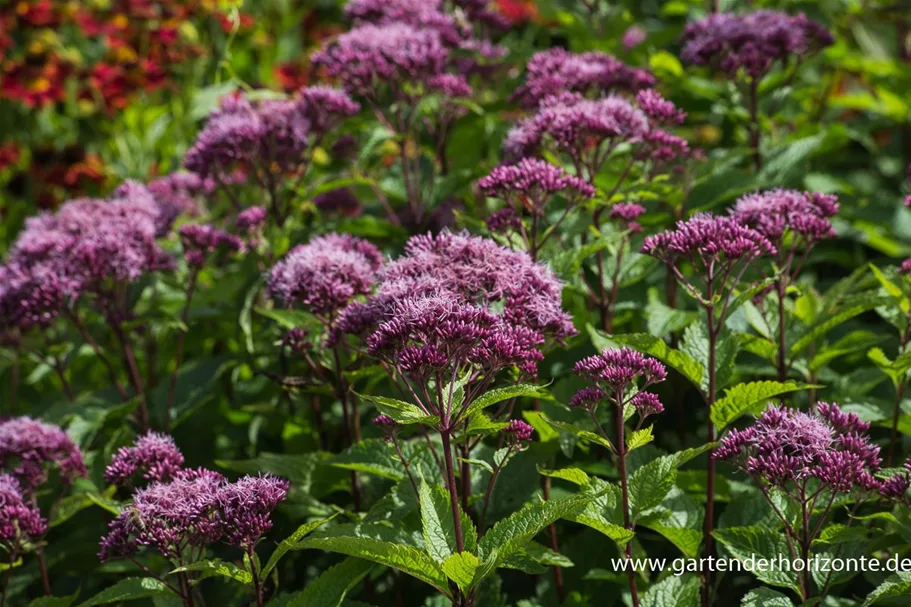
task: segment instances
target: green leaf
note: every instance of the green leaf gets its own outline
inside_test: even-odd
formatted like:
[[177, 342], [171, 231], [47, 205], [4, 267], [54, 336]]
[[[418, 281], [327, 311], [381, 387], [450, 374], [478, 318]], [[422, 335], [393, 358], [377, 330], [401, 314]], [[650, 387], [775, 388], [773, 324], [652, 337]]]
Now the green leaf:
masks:
[[154, 597], [173, 593], [160, 581], [152, 578], [125, 578], [97, 594], [85, 602], [80, 603], [78, 607], [90, 607]]
[[682, 576], [672, 575], [652, 585], [642, 597], [642, 607], [692, 607], [699, 603], [700, 582], [698, 577], [691, 575]]
[[315, 321], [314, 317], [310, 314], [302, 310], [286, 309], [254, 308], [255, 312], [260, 315], [276, 322], [284, 329], [293, 329], [299, 327], [309, 327], [314, 325]]
[[658, 337], [664, 337], [682, 330], [691, 323], [698, 319], [698, 314], [694, 312], [681, 310], [668, 306], [660, 299], [658, 289], [650, 288], [648, 292], [648, 302], [646, 310], [648, 333]]
[[565, 422], [554, 420], [549, 417], [541, 412], [540, 416], [543, 420], [555, 429], [576, 436], [584, 441], [595, 443], [613, 452], [613, 445], [607, 440], [601, 436], [592, 432], [578, 428], [572, 424]]
[[491, 390], [473, 400], [466, 410], [458, 419], [456, 423], [477, 412], [485, 408], [509, 399], [521, 397], [526, 397], [544, 398], [548, 396], [547, 392], [540, 387], [532, 384], [519, 384], [517, 385], [504, 387]]
[[864, 352], [885, 340], [887, 336], [864, 330], [856, 330], [840, 338], [836, 342], [826, 345], [818, 350], [809, 365], [810, 371], [817, 371], [832, 361], [842, 356], [859, 352]]
[[900, 572], [889, 577], [878, 587], [868, 595], [862, 606], [865, 607], [875, 604], [884, 599], [903, 597], [907, 597], [911, 592], [911, 572]]
[[692, 558], [697, 556], [703, 537], [703, 529], [704, 509], [692, 498], [682, 490], [675, 487], [661, 505], [656, 508], [656, 515], [646, 517], [639, 523], [657, 532], [673, 543], [685, 556]]
[[449, 597], [447, 578], [437, 563], [424, 551], [416, 547], [361, 535], [334, 535], [312, 536], [303, 540], [302, 547], [336, 552], [363, 559], [396, 569], [414, 577], [436, 588]]
[[51, 596], [36, 598], [28, 604], [28, 607], [68, 607], [74, 603], [78, 596], [78, 591], [72, 595], [67, 597], [55, 597]]
[[590, 478], [585, 472], [578, 468], [565, 468], [557, 470], [547, 470], [539, 467], [539, 472], [543, 475], [564, 480], [580, 486], [584, 486], [589, 482]]
[[744, 598], [740, 607], [794, 607], [793, 602], [786, 596], [773, 590], [766, 588], [759, 588], [748, 593]]
[[829, 331], [856, 316], [880, 306], [892, 303], [891, 297], [864, 296], [859, 298], [853, 298], [853, 302], [837, 312], [825, 315], [817, 322], [810, 327], [795, 341], [790, 350], [791, 356], [800, 353]]
[[911, 368], [911, 350], [903, 352], [894, 361], [890, 360], [880, 348], [876, 347], [869, 350], [867, 354], [868, 358], [885, 374], [889, 377], [895, 387], [899, 386], [904, 380]]
[[461, 552], [451, 554], [440, 564], [446, 575], [457, 584], [462, 591], [467, 594], [474, 584], [475, 578], [481, 563], [480, 558], [469, 552]]
[[911, 303], [899, 285], [896, 284], [888, 277], [874, 264], [869, 264], [869, 268], [885, 291], [898, 303], [901, 310], [907, 315], [911, 310]]
[[510, 557], [518, 552], [541, 531], [557, 520], [578, 514], [596, 496], [593, 494], [582, 493], [566, 498], [554, 499], [544, 502], [534, 502], [526, 504], [523, 508], [500, 521], [486, 533], [479, 543], [478, 549], [480, 557], [487, 563], [492, 563], [494, 568], [499, 566]]
[[630, 452], [651, 442], [654, 441], [653, 426], [649, 426], [649, 427], [635, 431], [627, 437], [627, 452]]
[[[393, 446], [381, 439], [365, 439], [353, 445], [343, 453], [330, 457], [326, 463], [335, 467], [367, 473], [396, 481], [406, 478], [407, 474]], [[414, 441], [403, 441], [402, 446], [405, 457], [410, 461], [415, 457], [417, 453], [426, 451], [426, 446], [421, 446], [419, 450]]]
[[[716, 529], [713, 534], [717, 541], [723, 545], [735, 559], [740, 560], [745, 569], [754, 558], [777, 559], [783, 555], [788, 558], [790, 553], [784, 534], [774, 528], [754, 526], [748, 527], [736, 527], [724, 529]], [[787, 571], [782, 568], [762, 568], [756, 567], [753, 571], [754, 575], [761, 581], [771, 585], [799, 590], [796, 573]]]
[[390, 417], [400, 424], [418, 424], [432, 425], [439, 422], [439, 417], [429, 415], [415, 405], [404, 401], [388, 397], [357, 394], [357, 396], [367, 402], [373, 404], [381, 413]]
[[339, 564], [328, 569], [313, 581], [307, 585], [305, 589], [292, 595], [288, 600], [284, 607], [341, 607], [346, 596], [370, 571], [375, 566], [367, 561], [354, 558], [347, 558]]
[[173, 570], [171, 574], [188, 571], [201, 572], [200, 579], [216, 576], [232, 579], [246, 585], [252, 584], [252, 574], [232, 563], [223, 561], [220, 559], [199, 561]]
[[817, 385], [804, 384], [792, 381], [783, 382], [769, 381], [754, 381], [756, 382], [741, 383], [725, 390], [725, 396], [714, 403], [711, 408], [711, 419], [718, 429], [722, 429], [746, 414], [751, 412], [756, 413], [763, 409], [771, 398], [788, 393], [822, 387]]
[[447, 532], [443, 523], [441, 513], [444, 517], [446, 512], [440, 513], [437, 509], [428, 483], [422, 482], [420, 488], [419, 497], [425, 549], [432, 558], [440, 564], [452, 554], [455, 543], [451, 512], [449, 513], [450, 525], [449, 523], [450, 533]]
[[262, 570], [262, 577], [266, 579], [281, 559], [287, 552], [296, 548], [301, 540], [320, 527], [334, 519], [338, 515], [334, 515], [328, 518], [303, 524], [294, 532], [280, 543], [272, 553], [266, 565]]
[[595, 347], [599, 349], [616, 347], [625, 345], [638, 351], [656, 358], [679, 372], [695, 386], [700, 387], [702, 382], [703, 370], [703, 365], [686, 354], [667, 345], [663, 339], [647, 334], [639, 334], [607, 335], [588, 324], [588, 331]]
[[[725, 312], [728, 319], [736, 310], [762, 291], [769, 286], [775, 283], [776, 279], [774, 277], [770, 277], [752, 284], [749, 288], [742, 291], [730, 301]], [[715, 318], [720, 321], [721, 309], [719, 306], [715, 311]]]
[[662, 456], [638, 468], [629, 479], [629, 500], [632, 520], [637, 520], [640, 514], [662, 503], [675, 484], [678, 464], [674, 456]]

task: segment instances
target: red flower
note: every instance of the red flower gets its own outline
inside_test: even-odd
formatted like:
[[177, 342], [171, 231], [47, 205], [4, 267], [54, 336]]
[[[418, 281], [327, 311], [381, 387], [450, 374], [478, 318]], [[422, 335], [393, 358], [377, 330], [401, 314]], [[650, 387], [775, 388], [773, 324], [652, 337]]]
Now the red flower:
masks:
[[276, 65], [274, 69], [274, 76], [279, 86], [287, 93], [295, 91], [307, 85], [309, 81], [309, 76], [307, 67], [296, 63], [289, 62]]
[[514, 24], [524, 23], [524, 22], [537, 20], [539, 15], [537, 6], [535, 0], [496, 0], [496, 4], [499, 11], [505, 18]]
[[19, 146], [13, 142], [0, 144], [0, 172], [18, 163], [20, 156]]

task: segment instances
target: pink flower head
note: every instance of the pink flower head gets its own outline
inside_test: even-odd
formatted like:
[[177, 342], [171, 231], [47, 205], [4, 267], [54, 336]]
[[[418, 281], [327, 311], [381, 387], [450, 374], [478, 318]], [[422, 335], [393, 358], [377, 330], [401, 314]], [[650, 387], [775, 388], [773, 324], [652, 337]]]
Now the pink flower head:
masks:
[[287, 481], [271, 475], [246, 476], [235, 482], [226, 484], [219, 488], [216, 498], [220, 521], [224, 529], [223, 542], [251, 551], [262, 537], [272, 526], [271, 515], [276, 506], [286, 498], [289, 486]]
[[244, 166], [256, 159], [258, 150], [267, 132], [267, 127], [264, 123], [262, 117], [245, 97], [234, 98], [229, 97], [222, 109], [212, 114], [205, 126], [199, 133], [195, 142], [186, 155], [183, 163], [185, 168], [203, 177], [216, 176], [229, 173], [239, 166]]
[[554, 194], [561, 194], [571, 203], [593, 198], [596, 190], [584, 181], [567, 173], [560, 167], [538, 159], [525, 158], [513, 165], [502, 165], [493, 169], [490, 174], [479, 181], [478, 186], [485, 195], [500, 198], [508, 202], [516, 211], [523, 210], [532, 213], [540, 213], [547, 202]]
[[664, 411], [664, 407], [657, 395], [649, 392], [639, 392], [630, 399], [630, 403], [635, 409], [642, 420], [651, 415], [660, 413]]
[[646, 238], [642, 248], [642, 253], [661, 259], [670, 264], [675, 264], [678, 259], [701, 260], [704, 265], [720, 260], [731, 261], [752, 259], [764, 255], [772, 255], [777, 251], [767, 238], [758, 232], [741, 224], [732, 218], [714, 216], [706, 213], [696, 215], [688, 220], [678, 222], [676, 228]]
[[900, 274], [907, 275], [911, 275], [911, 258], [910, 258], [903, 261], [898, 270]]
[[662, 364], [656, 360], [626, 347], [617, 349], [605, 349], [599, 354], [585, 358], [577, 362], [573, 369], [576, 374], [605, 386], [613, 393], [624, 393], [628, 387], [634, 384], [644, 387], [657, 383], [662, 382], [666, 379], [666, 370]]
[[879, 448], [871, 443], [865, 433], [868, 426], [852, 414], [845, 414], [834, 404], [820, 403], [818, 413], [806, 413], [770, 405], [753, 426], [743, 431], [731, 430], [714, 454], [717, 459], [734, 461], [752, 475], [769, 484], [782, 487], [792, 482], [803, 482], [809, 478], [816, 479], [833, 492], [846, 493], [855, 490], [880, 492], [883, 484], [874, 477], [880, 466]]
[[780, 245], [785, 234], [789, 233], [799, 236], [807, 245], [812, 244], [821, 239], [834, 236], [834, 230], [830, 220], [838, 211], [837, 197], [816, 192], [802, 192], [791, 190], [776, 189], [770, 191], [746, 195], [738, 200], [731, 212], [731, 216], [744, 225], [754, 229], [771, 241]]
[[253, 206], [239, 213], [235, 222], [235, 226], [238, 232], [245, 234], [249, 234], [258, 230], [265, 225], [267, 217], [267, 212], [264, 206]]
[[313, 239], [310, 243], [296, 247], [271, 269], [268, 285], [271, 295], [287, 306], [301, 305], [315, 314], [333, 314], [341, 309], [357, 296], [368, 294], [383, 263], [383, 257], [379, 250], [367, 241], [345, 234], [331, 234]]
[[6, 474], [0, 474], [0, 542], [9, 553], [15, 555], [19, 553], [27, 546], [41, 539], [47, 531], [47, 524], [36, 505], [31, 505], [21, 490], [19, 481], [13, 476]]
[[641, 25], [631, 25], [624, 33], [621, 39], [622, 44], [627, 51], [629, 51], [643, 43], [647, 37], [647, 32]]
[[687, 26], [682, 37], [684, 44], [681, 56], [685, 62], [696, 65], [711, 65], [734, 77], [742, 71], [751, 78], [760, 79], [766, 75], [777, 62], [784, 63], [808, 56], [833, 43], [833, 37], [822, 25], [810, 20], [802, 13], [795, 16], [773, 10], [762, 10], [744, 14], [718, 13]]
[[310, 86], [302, 88], [299, 92], [299, 104], [301, 113], [309, 122], [309, 129], [320, 136], [323, 136], [332, 130], [346, 118], [357, 114], [360, 110], [360, 105], [350, 98], [347, 93], [339, 89], [326, 86]]
[[339, 36], [313, 55], [313, 63], [325, 69], [328, 76], [340, 79], [349, 93], [372, 98], [380, 97], [387, 86], [396, 89], [408, 83], [422, 82], [442, 72], [450, 53], [444, 45], [438, 32], [432, 29], [420, 29], [404, 23], [391, 23], [381, 25], [367, 24], [359, 26]]
[[[546, 97], [541, 101], [535, 114], [521, 121], [508, 134], [503, 146], [508, 157], [525, 157], [535, 155], [542, 148], [555, 149], [571, 157], [587, 171], [591, 180], [606, 159], [606, 149], [612, 150], [624, 142], [632, 147], [631, 151], [637, 159], [667, 162], [690, 153], [688, 142], [658, 127], [659, 122], [636, 104], [623, 97], [615, 95], [597, 99], [588, 99], [577, 93], [562, 93]], [[672, 110], [663, 107], [663, 115]], [[647, 96], [642, 99], [655, 101], [653, 97]], [[657, 111], [655, 107], [647, 105], [651, 111]]]
[[120, 448], [106, 468], [104, 474], [106, 482], [123, 487], [130, 487], [138, 474], [148, 481], [170, 481], [184, 464], [184, 458], [171, 436], [158, 433], [150, 432], [137, 439], [133, 446]]
[[509, 423], [502, 431], [509, 439], [515, 443], [523, 443], [531, 441], [534, 431], [533, 427], [524, 421], [513, 419]]
[[548, 96], [566, 92], [601, 95], [607, 93], [622, 91], [634, 92], [653, 86], [656, 82], [654, 76], [647, 71], [630, 67], [611, 55], [595, 51], [580, 53], [573, 53], [560, 48], [554, 48], [535, 53], [527, 64], [526, 82], [517, 92], [515, 96], [525, 104], [532, 107], [540, 103]]
[[383, 25], [392, 24], [404, 24], [418, 29], [436, 32], [447, 45], [455, 46], [470, 35], [470, 29], [461, 24], [453, 17], [443, 12], [442, 0], [350, 0], [345, 7], [345, 13], [359, 25], [370, 23]]
[[209, 257], [219, 251], [231, 253], [243, 252], [245, 248], [243, 241], [238, 237], [218, 229], [208, 224], [201, 225], [193, 224], [188, 224], [181, 227], [179, 232], [184, 251], [184, 255], [188, 264], [196, 268], [202, 268]]
[[57, 426], [46, 424], [28, 417], [17, 417], [0, 422], [0, 466], [14, 476], [19, 482], [24, 492], [31, 493], [47, 481], [49, 469], [55, 468], [59, 471], [61, 479], [68, 484], [78, 477], [84, 477], [87, 473], [81, 452], [74, 442]]
[[224, 477], [211, 471], [188, 471], [167, 483], [157, 482], [137, 491], [133, 500], [110, 525], [110, 532], [102, 539], [99, 557], [103, 562], [120, 557], [131, 557], [142, 547], [151, 547], [168, 559], [177, 559], [187, 547], [197, 548], [218, 541], [225, 533], [218, 510], [218, 499], [219, 491], [225, 483]]

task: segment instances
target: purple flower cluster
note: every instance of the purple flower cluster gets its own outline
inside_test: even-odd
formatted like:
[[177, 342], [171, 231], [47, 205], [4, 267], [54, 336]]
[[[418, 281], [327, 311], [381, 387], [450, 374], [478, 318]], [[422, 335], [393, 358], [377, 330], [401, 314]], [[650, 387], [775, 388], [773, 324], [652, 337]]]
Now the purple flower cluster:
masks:
[[235, 227], [239, 233], [248, 235], [258, 230], [264, 226], [267, 219], [267, 210], [261, 206], [253, 206], [239, 213], [235, 221]]
[[132, 487], [135, 479], [139, 474], [146, 481], [163, 482], [171, 480], [183, 468], [184, 456], [169, 435], [151, 432], [140, 437], [133, 446], [120, 448], [106, 468], [104, 474], [105, 481], [121, 487]]
[[654, 86], [656, 81], [653, 75], [647, 71], [630, 67], [611, 55], [595, 51], [580, 53], [573, 53], [561, 48], [553, 48], [535, 53], [527, 64], [526, 82], [516, 92], [515, 97], [532, 108], [549, 96], [567, 92], [579, 93], [586, 96], [594, 95], [598, 96], [613, 92], [634, 92]]
[[25, 493], [31, 493], [47, 481], [50, 469], [58, 469], [62, 482], [71, 483], [75, 478], [86, 476], [87, 472], [80, 450], [61, 428], [35, 420], [29, 417], [17, 417], [0, 422], [0, 467], [17, 479]]
[[646, 212], [645, 206], [635, 203], [617, 203], [610, 207], [609, 218], [625, 224], [626, 229], [635, 232], [641, 231], [641, 226], [636, 220]]
[[219, 541], [251, 551], [264, 534], [271, 528], [271, 513], [279, 503], [285, 499], [289, 486], [286, 481], [270, 475], [244, 477], [233, 483], [229, 482], [219, 473], [200, 468], [173, 471], [170, 481], [157, 481], [135, 492], [133, 500], [110, 524], [110, 531], [101, 541], [100, 559], [104, 562], [121, 557], [132, 557], [143, 547], [153, 548], [166, 558], [177, 559], [188, 556], [187, 550], [198, 549]]
[[215, 177], [222, 185], [238, 170], [260, 169], [271, 172], [275, 166], [282, 172], [292, 172], [301, 165], [304, 153], [314, 138], [321, 138], [344, 118], [357, 113], [360, 107], [343, 92], [329, 87], [310, 87], [302, 89], [296, 97], [285, 99], [270, 99], [254, 102], [241, 93], [223, 98], [219, 109], [212, 114], [184, 159], [184, 167], [204, 178]]
[[834, 230], [830, 220], [838, 211], [837, 197], [816, 192], [802, 192], [791, 190], [776, 189], [769, 191], [745, 195], [738, 200], [731, 212], [731, 216], [740, 223], [757, 231], [780, 248], [786, 233], [794, 234], [806, 245], [810, 245], [821, 239], [834, 236]]
[[533, 427], [524, 421], [513, 419], [508, 424], [502, 431], [509, 441], [517, 444], [531, 441], [534, 431]]
[[184, 256], [187, 263], [194, 268], [202, 268], [210, 256], [220, 251], [232, 253], [243, 252], [245, 248], [244, 242], [238, 237], [209, 225], [188, 224], [181, 227], [179, 233], [184, 250]]
[[323, 68], [329, 77], [339, 78], [348, 92], [374, 99], [383, 98], [383, 92], [389, 88], [399, 92], [402, 87], [422, 83], [442, 72], [449, 58], [449, 50], [436, 29], [423, 29], [399, 22], [382, 24], [364, 24], [342, 34], [313, 55], [312, 59], [314, 64]]
[[345, 7], [345, 13], [360, 26], [367, 24], [382, 25], [403, 24], [418, 30], [435, 32], [447, 46], [456, 46], [471, 35], [471, 29], [443, 11], [442, 0], [350, 0]]
[[569, 403], [570, 408], [582, 408], [591, 412], [606, 399], [610, 399], [616, 406], [623, 407], [631, 403], [643, 420], [650, 415], [662, 412], [664, 408], [656, 395], [642, 391], [647, 387], [665, 381], [667, 375], [665, 367], [658, 361], [628, 348], [605, 349], [599, 354], [582, 359], [575, 364], [573, 372], [595, 384], [582, 389], [573, 396]]
[[875, 476], [881, 465], [878, 446], [874, 445], [866, 434], [870, 424], [861, 421], [855, 414], [844, 413], [836, 404], [819, 403], [815, 413], [807, 413], [771, 405], [757, 420], [754, 425], [744, 430], [731, 430], [714, 453], [714, 458], [732, 461], [759, 481], [772, 486], [785, 487], [791, 484], [802, 486], [810, 479], [815, 479], [834, 493], [864, 492], [887, 493], [895, 489], [892, 483], [885, 484]]
[[661, 121], [656, 119], [637, 104], [621, 96], [613, 95], [598, 99], [588, 99], [577, 93], [561, 93], [542, 100], [535, 114], [522, 120], [508, 133], [503, 145], [505, 154], [512, 159], [536, 155], [542, 148], [552, 147], [568, 156], [579, 173], [586, 170], [590, 181], [610, 154], [622, 144], [630, 144], [636, 158], [643, 161], [665, 162], [688, 155], [690, 151], [687, 141], [659, 127], [662, 121], [680, 116], [679, 111], [669, 109], [667, 100], [657, 101], [653, 94], [638, 96], [649, 111], [660, 115]]
[[706, 267], [716, 262], [734, 262], [740, 260], [749, 260], [764, 255], [772, 255], [777, 251], [770, 241], [758, 231], [743, 225], [731, 217], [718, 217], [706, 213], [696, 215], [688, 220], [678, 222], [675, 228], [646, 238], [642, 248], [642, 253], [658, 258], [673, 266], [678, 260], [685, 259], [695, 264], [700, 260], [702, 266]]
[[687, 25], [683, 35], [684, 46], [681, 56], [685, 62], [696, 65], [711, 65], [734, 77], [742, 71], [752, 79], [761, 79], [779, 62], [783, 63], [805, 57], [833, 43], [833, 37], [823, 26], [809, 19], [802, 13], [795, 16], [776, 11], [761, 10], [740, 15], [727, 13], [713, 14], [701, 21]]
[[335, 342], [345, 333], [369, 336], [367, 340], [370, 352], [411, 376], [426, 377], [442, 374], [448, 377], [470, 365], [480, 367], [488, 377], [507, 367], [516, 366], [529, 375], [535, 374], [542, 344], [548, 339], [560, 340], [575, 333], [570, 317], [561, 308], [561, 285], [547, 268], [532, 261], [526, 253], [509, 250], [487, 239], [444, 231], [438, 235], [415, 236], [408, 241], [404, 255], [386, 267], [381, 274], [377, 292], [364, 303], [355, 302], [343, 311], [336, 332], [330, 339]]
[[0, 329], [18, 328], [23, 331], [35, 326], [47, 326], [56, 318], [65, 303], [74, 301], [85, 292], [101, 293], [115, 283], [132, 283], [146, 273], [172, 267], [173, 261], [157, 244], [156, 238], [169, 229], [173, 215], [168, 215], [150, 192], [138, 184], [128, 181], [110, 200], [92, 199], [76, 199], [65, 204], [55, 213], [30, 218], [14, 244], [7, 259], [0, 268], [0, 274], [4, 279], [0, 285]]
[[310, 243], [296, 247], [272, 268], [268, 282], [269, 293], [287, 306], [301, 305], [315, 314], [333, 316], [356, 296], [368, 294], [383, 263], [383, 256], [375, 246], [366, 241], [346, 234], [330, 234], [313, 239]]
[[498, 166], [478, 182], [479, 189], [486, 195], [504, 200], [509, 206], [505, 213], [496, 216], [488, 225], [492, 231], [500, 231], [509, 226], [518, 226], [520, 216], [523, 212], [532, 215], [542, 215], [547, 204], [554, 195], [559, 194], [565, 199], [567, 205], [571, 206], [595, 196], [595, 189], [584, 181], [565, 172], [562, 168], [541, 160], [529, 158], [524, 158], [516, 164]]
[[30, 545], [39, 540], [47, 532], [47, 524], [37, 507], [28, 503], [16, 478], [8, 474], [0, 474], [0, 543], [8, 552], [13, 559]]

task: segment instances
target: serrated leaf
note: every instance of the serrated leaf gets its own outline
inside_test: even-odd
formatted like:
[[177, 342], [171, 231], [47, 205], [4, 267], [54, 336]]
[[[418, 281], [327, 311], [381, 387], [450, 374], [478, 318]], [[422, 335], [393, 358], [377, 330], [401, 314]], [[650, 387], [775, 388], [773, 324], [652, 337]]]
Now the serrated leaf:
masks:
[[539, 386], [531, 384], [519, 384], [517, 385], [504, 387], [491, 390], [483, 394], [472, 401], [466, 410], [458, 419], [456, 423], [477, 412], [485, 408], [509, 399], [521, 397], [528, 397], [543, 398], [548, 396], [546, 391]]
[[500, 521], [484, 535], [478, 545], [479, 556], [487, 563], [493, 563], [493, 567], [497, 567], [507, 559], [519, 551], [541, 531], [558, 519], [578, 514], [595, 496], [591, 494], [582, 493], [570, 497], [526, 504], [523, 508]]
[[719, 430], [724, 428], [747, 413], [757, 413], [768, 403], [769, 399], [783, 394], [823, 387], [818, 385], [805, 384], [792, 381], [783, 382], [769, 381], [756, 381], [738, 384], [725, 390], [725, 396], [714, 403], [711, 408], [711, 419]]
[[401, 424], [416, 424], [433, 425], [439, 422], [438, 416], [429, 415], [422, 410], [416, 405], [390, 397], [356, 394], [359, 398], [374, 405], [381, 413], [386, 415]]
[[[789, 555], [789, 549], [784, 535], [776, 529], [765, 527], [752, 526], [721, 529], [716, 529], [713, 533], [714, 538], [727, 549], [733, 557], [743, 563], [745, 568], [752, 558], [776, 559], [783, 555]], [[796, 573], [786, 571], [781, 568], [763, 568], [755, 567], [753, 573], [759, 580], [771, 585], [799, 590]]]
[[580, 486], [584, 486], [589, 482], [590, 478], [585, 472], [578, 468], [565, 468], [557, 470], [547, 470], [539, 467], [539, 472], [543, 475], [564, 480]]
[[632, 432], [627, 438], [627, 452], [630, 452], [651, 442], [654, 440], [653, 426], [649, 426], [649, 427]]
[[232, 579], [246, 585], [252, 584], [253, 579], [251, 573], [243, 569], [232, 563], [223, 561], [219, 559], [209, 560], [198, 561], [173, 570], [171, 574], [188, 571], [201, 572], [200, 579], [216, 576]]
[[662, 503], [674, 486], [678, 464], [674, 456], [662, 456], [638, 468], [629, 479], [629, 500], [632, 521], [637, 520], [640, 514]]
[[307, 585], [305, 589], [292, 595], [288, 600], [284, 607], [341, 607], [346, 596], [370, 571], [374, 567], [373, 563], [364, 560], [353, 558], [347, 558], [339, 564], [328, 569]]
[[793, 602], [786, 596], [773, 590], [766, 588], [760, 588], [751, 591], [745, 596], [740, 607], [794, 607]]
[[641, 607], [692, 607], [698, 604], [699, 600], [700, 584], [699, 578], [693, 575], [681, 576], [674, 575], [665, 578], [650, 587], [642, 597]]
[[463, 592], [467, 594], [472, 587], [478, 570], [481, 565], [480, 558], [469, 552], [461, 552], [451, 554], [441, 563], [441, 567], [449, 579], [453, 580]]
[[595, 443], [609, 450], [613, 451], [613, 445], [603, 437], [590, 431], [584, 430], [569, 423], [551, 419], [545, 414], [541, 413], [539, 417], [555, 429], [573, 435], [584, 441]]
[[67, 597], [56, 597], [50, 596], [37, 598], [31, 601], [28, 605], [28, 607], [69, 607], [75, 602], [78, 597], [78, 592], [77, 592]]
[[862, 606], [863, 607], [868, 607], [877, 603], [885, 599], [901, 597], [907, 597], [911, 592], [911, 572], [900, 572], [891, 576], [872, 592], [867, 597]]
[[441, 592], [449, 596], [447, 577], [437, 563], [425, 552], [413, 546], [395, 543], [375, 538], [352, 535], [332, 535], [321, 537], [312, 536], [303, 540], [303, 547], [331, 551], [366, 560], [402, 571], [434, 587]]
[[911, 303], [899, 285], [896, 284], [888, 277], [874, 264], [868, 264], [874, 276], [886, 292], [898, 303], [901, 310], [907, 315], [911, 310]]
[[162, 582], [153, 578], [127, 578], [119, 581], [82, 603], [77, 607], [94, 607], [100, 605], [107, 605], [120, 602], [130, 601], [164, 595], [173, 594]]
[[262, 570], [262, 577], [266, 579], [281, 559], [288, 551], [296, 549], [301, 540], [322, 526], [334, 519], [338, 515], [334, 515], [328, 518], [303, 524], [293, 533], [283, 540], [279, 544], [272, 553], [266, 565]]
[[880, 306], [890, 304], [892, 300], [888, 297], [866, 296], [858, 298], [854, 298], [852, 303], [846, 305], [846, 307], [832, 314], [827, 315], [806, 330], [793, 344], [789, 350], [792, 356], [805, 350], [813, 343], [832, 329], [852, 318]]
[[[441, 519], [441, 513], [437, 511], [431, 490], [427, 483], [422, 482], [420, 487], [419, 498], [425, 549], [430, 556], [439, 563], [443, 562], [453, 553], [454, 543], [454, 533], [447, 534]], [[452, 528], [451, 521], [449, 527]]]
[[588, 331], [596, 348], [613, 348], [624, 345], [643, 353], [654, 357], [679, 372], [695, 386], [700, 387], [702, 382], [703, 370], [702, 364], [679, 350], [672, 348], [661, 338], [646, 334], [607, 335], [588, 324]]
[[[406, 478], [407, 474], [393, 446], [381, 439], [366, 439], [352, 445], [349, 449], [326, 460], [327, 464], [340, 468], [362, 472], [397, 481]], [[414, 441], [403, 441], [402, 446], [403, 450], [417, 447]], [[416, 451], [406, 452], [404, 454], [410, 462], [416, 455]], [[420, 451], [424, 451], [427, 447], [420, 447]]]

